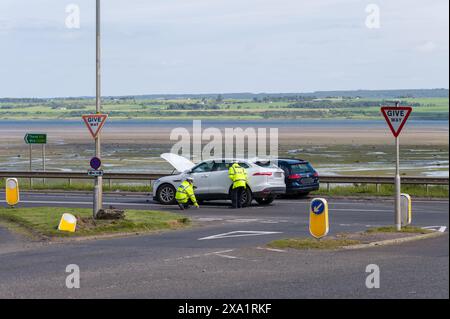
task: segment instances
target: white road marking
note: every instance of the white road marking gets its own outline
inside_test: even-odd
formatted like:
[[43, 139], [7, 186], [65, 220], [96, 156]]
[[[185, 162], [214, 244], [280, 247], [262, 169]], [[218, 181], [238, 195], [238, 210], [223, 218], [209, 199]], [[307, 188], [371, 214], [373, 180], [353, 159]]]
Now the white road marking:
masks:
[[369, 227], [367, 228], [372, 227], [381, 227], [384, 225], [372, 225], [356, 223], [351, 223], [353, 224], [339, 224], [339, 226], [344, 227], [360, 226]]
[[231, 222], [244, 223], [247, 222], [255, 222], [259, 220], [257, 219], [231, 219], [226, 221]]
[[363, 208], [359, 209], [342, 209], [330, 208], [330, 211], [348, 211], [365, 212], [393, 212], [393, 208], [392, 210], [388, 210], [372, 209], [367, 209]]
[[231, 252], [235, 250], [233, 249], [227, 249], [229, 250], [218, 251], [201, 254], [190, 255], [174, 258], [164, 259], [165, 262], [172, 261], [177, 261], [187, 259], [198, 258], [213, 255], [218, 255]]
[[444, 233], [446, 231], [447, 227], [445, 226], [428, 226], [426, 227], [422, 227], [423, 229], [427, 229], [436, 231]]
[[197, 218], [197, 220], [202, 221], [221, 221], [224, 219], [222, 218], [216, 218], [212, 217], [212, 218], [207, 217], [203, 217], [201, 218]]
[[[393, 200], [383, 198], [381, 201], [375, 202], [375, 200], [365, 200], [367, 201], [362, 200], [351, 202], [347, 202], [337, 201], [340, 199], [335, 199], [335, 201], [329, 202], [329, 205], [360, 205], [366, 203], [374, 204], [379, 205], [388, 205], [392, 204]], [[424, 203], [428, 204], [433, 203], [445, 204], [449, 204], [449, 201], [441, 200], [429, 200], [431, 201], [423, 200], [413, 200], [414, 203]], [[309, 205], [310, 203], [306, 201], [290, 200], [277, 200], [276, 203], [287, 204], [292, 203]]]
[[265, 250], [275, 252], [287, 252], [286, 250], [278, 249], [271, 248], [265, 247], [257, 247], [257, 249], [261, 250]]
[[448, 204], [449, 204], [449, 201], [444, 201], [432, 200], [428, 201], [424, 200], [413, 200], [413, 202], [418, 203], [426, 203], [428, 204], [433, 203]]
[[281, 233], [281, 232], [258, 231], [257, 231], [235, 231], [231, 232], [225, 233], [200, 238], [197, 240], [204, 240], [219, 239], [236, 237], [253, 236], [276, 234]]
[[217, 256], [229, 259], [240, 259], [239, 257], [227, 255], [221, 254], [214, 254]]

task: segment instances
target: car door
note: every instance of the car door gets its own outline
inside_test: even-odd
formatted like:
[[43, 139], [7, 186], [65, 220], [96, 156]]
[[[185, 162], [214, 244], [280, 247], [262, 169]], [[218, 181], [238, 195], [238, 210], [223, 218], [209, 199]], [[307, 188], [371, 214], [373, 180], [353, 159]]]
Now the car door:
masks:
[[195, 192], [197, 194], [208, 194], [210, 191], [210, 184], [209, 180], [212, 169], [214, 164], [213, 161], [207, 161], [199, 164], [192, 169], [187, 175], [194, 179], [194, 186], [196, 187]]
[[210, 182], [210, 194], [228, 194], [230, 187], [232, 183], [228, 175], [228, 171], [230, 163], [223, 160], [215, 160], [214, 165], [211, 172], [209, 180]]

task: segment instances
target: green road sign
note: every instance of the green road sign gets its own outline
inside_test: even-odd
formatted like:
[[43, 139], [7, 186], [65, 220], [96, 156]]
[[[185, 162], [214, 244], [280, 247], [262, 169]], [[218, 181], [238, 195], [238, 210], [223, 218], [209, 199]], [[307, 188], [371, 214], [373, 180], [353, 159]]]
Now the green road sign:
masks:
[[46, 144], [47, 142], [47, 134], [35, 133], [27, 133], [24, 138], [25, 142], [28, 144]]

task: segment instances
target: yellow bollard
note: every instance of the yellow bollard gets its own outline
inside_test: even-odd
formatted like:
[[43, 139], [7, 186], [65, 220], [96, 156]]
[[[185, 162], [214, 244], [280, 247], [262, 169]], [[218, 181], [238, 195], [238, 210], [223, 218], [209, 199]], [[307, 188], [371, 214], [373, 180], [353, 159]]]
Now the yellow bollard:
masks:
[[326, 200], [322, 198], [316, 198], [311, 201], [310, 207], [309, 228], [310, 234], [314, 237], [318, 239], [323, 237], [327, 235], [329, 230], [328, 208], [328, 204]]
[[77, 221], [76, 217], [71, 214], [67, 213], [64, 213], [61, 218], [58, 228], [58, 230], [62, 231], [75, 232], [76, 228]]
[[409, 194], [402, 193], [401, 196], [401, 208], [402, 226], [406, 226], [411, 224], [412, 222], [412, 202], [411, 198]]
[[6, 201], [9, 206], [14, 206], [19, 203], [20, 199], [19, 190], [19, 184], [17, 179], [15, 178], [8, 178], [6, 181]]

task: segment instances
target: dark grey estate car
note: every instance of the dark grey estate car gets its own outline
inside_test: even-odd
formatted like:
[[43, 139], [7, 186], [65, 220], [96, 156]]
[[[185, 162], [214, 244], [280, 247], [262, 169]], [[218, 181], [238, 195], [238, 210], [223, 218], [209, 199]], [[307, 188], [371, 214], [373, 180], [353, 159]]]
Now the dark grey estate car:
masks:
[[319, 189], [319, 175], [309, 162], [301, 159], [278, 159], [278, 166], [285, 171], [285, 175], [286, 191], [286, 195], [307, 195], [309, 192], [314, 191]]

